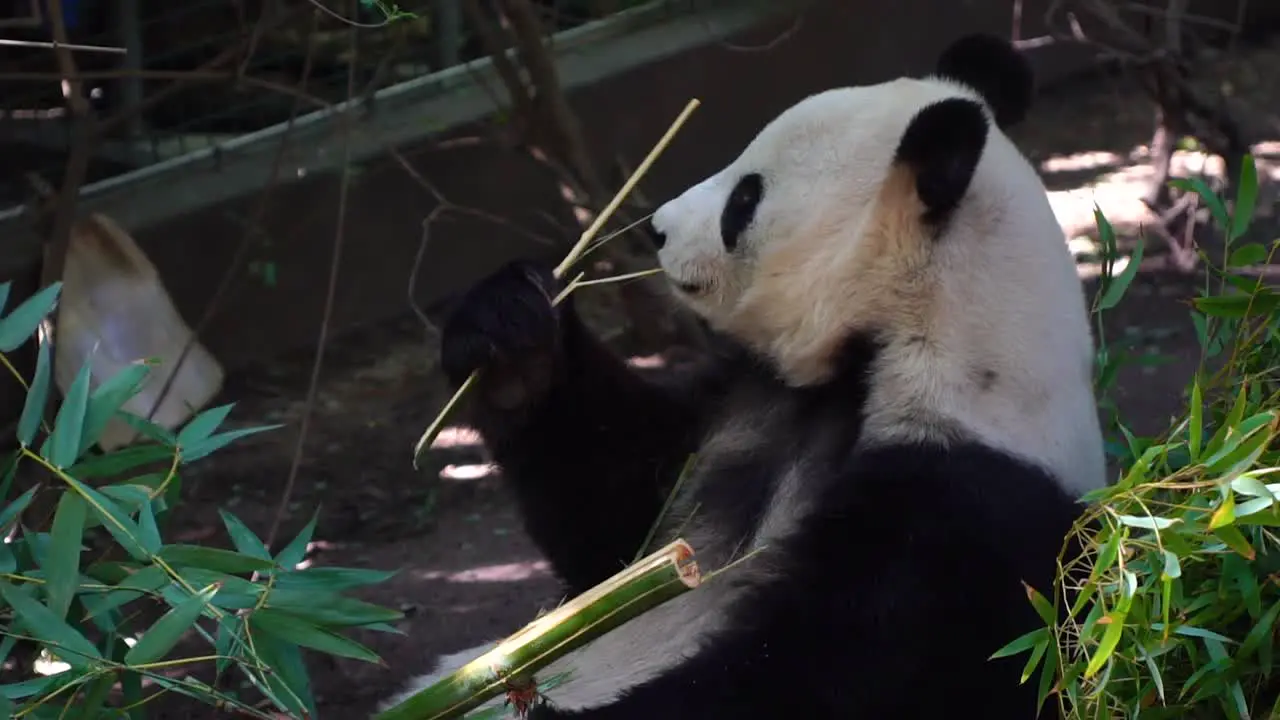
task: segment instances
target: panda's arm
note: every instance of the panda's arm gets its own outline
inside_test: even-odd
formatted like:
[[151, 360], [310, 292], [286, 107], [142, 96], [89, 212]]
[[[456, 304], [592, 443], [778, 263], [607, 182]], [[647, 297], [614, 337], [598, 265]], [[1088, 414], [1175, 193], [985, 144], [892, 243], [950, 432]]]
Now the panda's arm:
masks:
[[635, 370], [599, 341], [579, 320], [571, 300], [563, 304], [561, 349], [547, 393], [537, 402], [520, 410], [479, 407], [476, 423], [519, 503], [526, 529], [574, 595], [608, 578], [633, 560], [662, 507], [670, 487], [696, 446], [704, 407], [716, 393], [718, 372], [710, 366], [688, 371], [655, 369]]
[[917, 717], [909, 711], [937, 711], [953, 701], [987, 720], [1033, 717], [1034, 684], [1018, 686], [1022, 657], [988, 661], [993, 651], [1038, 625], [1021, 581], [1043, 588], [1051, 581], [1054, 559], [1076, 510], [1045, 475], [988, 451], [950, 456], [913, 447], [869, 455], [841, 477], [828, 479], [831, 484], [799, 531], [770, 548], [777, 574], [735, 604], [727, 625], [690, 658], [604, 706], [573, 712], [555, 710], [553, 700], [530, 715], [531, 720], [578, 718], [585, 720], [687, 720], [718, 717]]

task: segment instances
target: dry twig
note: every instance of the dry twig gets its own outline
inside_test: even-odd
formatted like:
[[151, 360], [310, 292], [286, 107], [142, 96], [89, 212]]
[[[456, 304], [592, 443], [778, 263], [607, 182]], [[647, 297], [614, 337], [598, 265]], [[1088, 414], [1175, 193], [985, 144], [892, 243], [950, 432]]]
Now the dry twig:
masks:
[[[336, 293], [344, 242], [351, 177], [351, 155], [352, 115], [354, 108], [349, 107], [340, 119], [344, 130], [343, 157], [339, 188], [339, 195], [328, 281], [316, 349], [293, 456], [278, 506], [270, 528], [263, 543], [269, 548], [274, 541], [287, 509], [301, 464], [316, 399]], [[357, 26], [350, 29], [352, 59], [348, 67], [347, 98], [356, 98], [356, 75], [358, 71], [358, 59]]]

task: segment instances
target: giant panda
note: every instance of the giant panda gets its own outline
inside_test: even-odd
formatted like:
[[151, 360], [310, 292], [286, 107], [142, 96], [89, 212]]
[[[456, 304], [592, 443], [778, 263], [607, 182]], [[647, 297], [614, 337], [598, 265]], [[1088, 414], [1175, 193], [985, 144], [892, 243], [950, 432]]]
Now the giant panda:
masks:
[[[517, 498], [527, 530], [573, 596], [612, 576], [634, 558], [689, 455], [696, 456], [651, 548], [678, 535], [688, 540], [704, 573], [745, 558], [698, 588], [628, 623], [543, 670], [540, 678], [570, 673], [528, 717], [603, 720], [913, 718], [958, 717], [1029, 720], [1037, 715], [1034, 683], [1019, 683], [1024, 658], [988, 659], [999, 647], [1039, 625], [1024, 584], [1049, 593], [1064, 540], [1083, 508], [1081, 495], [1106, 484], [1103, 444], [1092, 388], [1093, 344], [1081, 282], [1036, 172], [1003, 131], [1027, 112], [1034, 82], [1027, 60], [1003, 39], [974, 34], [942, 51], [933, 75], [812, 94], [771, 121], [730, 165], [661, 206], [651, 218], [661, 267], [679, 297], [713, 331], [713, 348], [694, 371], [643, 376], [605, 348], [578, 319], [572, 299], [552, 306], [560, 286], [547, 268], [532, 262], [512, 262], [464, 293], [442, 331], [442, 366], [456, 384], [479, 368], [472, 418]], [[449, 657], [387, 706], [490, 649], [488, 644]]]

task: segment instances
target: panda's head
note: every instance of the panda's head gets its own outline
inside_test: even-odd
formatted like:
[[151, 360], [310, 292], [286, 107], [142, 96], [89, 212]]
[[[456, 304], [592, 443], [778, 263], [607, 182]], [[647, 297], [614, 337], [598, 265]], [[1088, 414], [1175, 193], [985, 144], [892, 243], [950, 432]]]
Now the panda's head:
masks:
[[[975, 300], [946, 294], [950, 284], [960, 295], [1013, 269], [1036, 276], [1038, 258], [1066, 259], [1066, 249], [1035, 173], [1001, 131], [1022, 118], [1031, 101], [1033, 78], [1027, 60], [1005, 40], [977, 35], [958, 40], [943, 52], [933, 75], [831, 90], [805, 98], [768, 124], [733, 163], [657, 209], [652, 221], [662, 267], [680, 299], [717, 329], [747, 344], [775, 362], [784, 378], [793, 385], [811, 385], [828, 379], [843, 342], [856, 331], [926, 335], [953, 310], [940, 303]], [[1007, 247], [1016, 241], [1035, 248]]]

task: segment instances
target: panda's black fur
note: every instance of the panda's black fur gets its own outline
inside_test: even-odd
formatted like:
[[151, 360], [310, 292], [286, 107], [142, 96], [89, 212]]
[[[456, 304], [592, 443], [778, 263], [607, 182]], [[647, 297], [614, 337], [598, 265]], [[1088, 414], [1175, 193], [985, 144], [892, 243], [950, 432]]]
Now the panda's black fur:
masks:
[[[521, 262], [506, 266], [465, 293], [442, 332], [442, 367], [455, 384], [480, 368], [471, 416], [519, 503], [527, 530], [573, 596], [612, 576], [634, 558], [691, 452], [697, 454], [697, 469], [679, 505], [695, 515], [703, 534], [689, 533], [703, 571], [721, 567], [767, 536], [767, 549], [748, 571], [715, 579], [689, 594], [723, 593], [680, 631], [693, 634], [704, 621], [712, 628], [688, 652], [635, 684], [620, 676], [616, 698], [569, 708], [556, 705], [557, 691], [529, 714], [535, 720], [576, 717], [604, 720], [911, 718], [960, 717], [1027, 720], [1036, 716], [1035, 683], [1019, 684], [1024, 657], [988, 661], [993, 651], [1040, 624], [1023, 584], [1051, 592], [1059, 551], [1082, 506], [1062, 482], [1040, 466], [962, 436], [947, 443], [925, 440], [860, 447], [872, 365], [886, 346], [877, 332], [856, 332], [843, 339], [827, 379], [811, 384], [784, 383], [769, 355], [722, 333], [696, 369], [678, 372], [638, 371], [607, 350], [578, 319], [572, 297], [554, 308], [550, 301], [561, 288], [547, 267]], [[963, 200], [984, 146], [988, 119], [978, 102], [954, 98], [925, 107], [904, 131], [895, 158], [913, 172], [926, 223], [941, 228]], [[1024, 60], [1003, 40], [970, 36], [951, 46], [939, 62], [939, 75], [979, 91], [999, 126], [1021, 119], [1031, 95], [1031, 77]], [[793, 522], [784, 533], [764, 530], [780, 517]], [[804, 509], [777, 512], [801, 495]], [[597, 668], [575, 665], [574, 671], [588, 677]], [[1039, 716], [1057, 715], [1053, 700]], [[680, 529], [668, 519], [666, 537]]]

